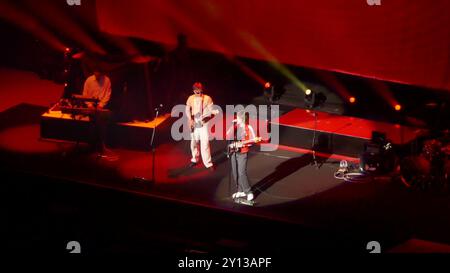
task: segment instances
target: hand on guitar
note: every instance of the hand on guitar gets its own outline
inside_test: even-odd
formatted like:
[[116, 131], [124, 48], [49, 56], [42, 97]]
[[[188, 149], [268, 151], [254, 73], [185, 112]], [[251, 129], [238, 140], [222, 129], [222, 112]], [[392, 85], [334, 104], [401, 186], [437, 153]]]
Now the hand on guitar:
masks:
[[192, 131], [197, 127], [202, 127], [202, 126], [220, 112], [217, 110], [212, 110], [207, 112], [202, 115], [199, 114], [189, 120], [189, 125]]
[[188, 125], [191, 130], [192, 131], [193, 131], [195, 124], [195, 123], [194, 119], [190, 118], [189, 120], [188, 118]]
[[251, 139], [243, 141], [236, 141], [228, 145], [227, 150], [227, 155], [231, 155], [230, 154], [238, 151], [245, 146], [249, 146], [256, 143], [261, 142], [262, 138], [260, 137], [256, 137], [253, 139]]

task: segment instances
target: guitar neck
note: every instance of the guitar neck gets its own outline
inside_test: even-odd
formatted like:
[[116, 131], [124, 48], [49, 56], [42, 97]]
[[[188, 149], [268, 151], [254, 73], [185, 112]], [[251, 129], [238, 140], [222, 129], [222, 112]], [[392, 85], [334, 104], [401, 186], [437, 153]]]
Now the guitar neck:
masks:
[[252, 138], [251, 140], [242, 141], [241, 144], [244, 145], [249, 144], [255, 142]]
[[255, 139], [251, 139], [243, 141], [239, 141], [240, 144], [245, 145], [247, 144], [259, 142], [259, 139], [257, 138], [253, 138]]
[[194, 119], [202, 120], [212, 115], [217, 115], [219, 112], [217, 110], [214, 110], [206, 112], [201, 115], [199, 116], [201, 117], [195, 117], [194, 115]]

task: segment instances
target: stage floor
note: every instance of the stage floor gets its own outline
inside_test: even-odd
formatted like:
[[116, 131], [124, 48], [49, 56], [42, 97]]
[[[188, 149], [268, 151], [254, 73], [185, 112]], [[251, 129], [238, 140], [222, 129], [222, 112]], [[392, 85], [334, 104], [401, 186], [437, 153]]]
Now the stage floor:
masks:
[[[359, 184], [344, 182], [333, 177], [341, 158], [339, 155], [321, 154], [319, 158], [320, 167], [318, 170], [312, 163], [312, 155], [308, 150], [283, 147], [273, 152], [251, 151], [248, 166], [249, 177], [256, 195], [256, 206], [250, 207], [233, 203], [230, 197], [232, 192], [229, 177], [229, 164], [223, 152], [224, 142], [212, 141], [213, 159], [217, 166], [216, 172], [209, 172], [201, 165], [191, 169], [187, 168], [189, 161], [189, 145], [187, 141], [176, 142], [168, 140], [159, 144], [156, 153], [156, 181], [154, 185], [133, 181], [134, 176], [150, 178], [152, 160], [150, 152], [119, 149], [109, 150], [112, 160], [99, 159], [84, 145], [77, 146], [71, 143], [43, 141], [39, 139], [39, 120], [43, 108], [24, 105], [10, 111], [21, 111], [23, 120], [11, 123], [11, 119], [1, 119], [2, 129], [0, 133], [0, 163], [5, 170], [29, 173], [38, 176], [60, 178], [71, 183], [89, 185], [100, 190], [108, 189], [142, 197], [154, 198], [208, 208], [229, 211], [243, 215], [275, 221], [286, 222], [317, 229], [363, 236], [389, 238], [393, 244], [400, 243], [409, 236], [437, 242], [450, 243], [450, 222], [447, 216], [443, 218], [442, 212], [450, 208], [450, 199], [448, 195], [442, 196], [426, 195], [420, 192], [410, 192], [401, 185], [388, 179]], [[8, 111], [1, 114], [8, 116]]]

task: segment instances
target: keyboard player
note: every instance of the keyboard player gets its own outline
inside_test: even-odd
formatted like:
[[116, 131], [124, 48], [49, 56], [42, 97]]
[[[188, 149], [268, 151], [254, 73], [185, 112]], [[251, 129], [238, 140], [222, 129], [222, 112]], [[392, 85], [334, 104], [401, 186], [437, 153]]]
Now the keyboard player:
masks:
[[91, 98], [98, 99], [98, 103], [89, 102], [85, 102], [87, 107], [91, 109], [95, 108], [101, 111], [95, 111], [96, 114], [93, 116], [93, 120], [96, 126], [95, 138], [93, 140], [93, 145], [95, 149], [99, 154], [99, 156], [104, 157], [105, 147], [104, 141], [106, 137], [106, 131], [108, 122], [110, 115], [110, 111], [104, 111], [104, 109], [107, 105], [110, 99], [111, 95], [111, 82], [109, 78], [103, 72], [98, 69], [95, 69], [93, 75], [89, 76], [85, 81], [82, 96], [87, 98]]
[[[84, 87], [82, 95], [89, 98], [96, 98], [100, 100], [97, 106], [99, 109], [103, 109], [108, 103], [111, 95], [111, 82], [109, 78], [102, 72], [97, 69], [94, 74], [87, 78], [84, 84]], [[90, 108], [94, 108], [94, 104], [92, 102], [88, 102], [87, 105]]]

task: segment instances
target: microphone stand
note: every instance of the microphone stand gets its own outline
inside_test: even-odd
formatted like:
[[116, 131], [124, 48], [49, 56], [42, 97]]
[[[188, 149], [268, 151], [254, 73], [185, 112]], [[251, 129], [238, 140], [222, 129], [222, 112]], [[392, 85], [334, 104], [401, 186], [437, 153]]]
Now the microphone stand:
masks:
[[[229, 145], [232, 145], [233, 141], [230, 141], [227, 145], [227, 157], [229, 158], [230, 166], [229, 186], [229, 194], [231, 191], [231, 180], [233, 177], [233, 165], [234, 165], [236, 172], [236, 192], [240, 191], [239, 190], [239, 186], [238, 179], [239, 181], [238, 172], [238, 164], [237, 160], [236, 151], [233, 149], [230, 153]], [[238, 199], [236, 197], [232, 199], [234, 200]], [[234, 155], [234, 159], [233, 161], [233, 157]]]
[[[314, 118], [314, 124], [313, 135], [312, 144], [311, 151], [312, 149], [313, 162], [316, 168], [317, 169], [321, 168], [320, 167], [317, 161], [315, 148], [316, 150], [316, 140], [318, 121], [318, 114], [316, 110], [316, 107], [318, 107], [322, 104], [320, 102], [318, 103], [315, 92], [312, 92], [312, 98], [307, 106], [307, 108], [308, 108], [312, 109], [307, 112], [312, 111]], [[306, 103], [306, 99], [305, 97], [305, 101]]]
[[152, 156], [152, 168], [151, 173], [152, 171], [152, 176], [150, 180], [144, 177], [134, 177], [134, 180], [138, 182], [145, 182], [154, 184], [156, 182], [155, 169], [156, 149], [155, 145], [154, 144], [155, 137], [157, 126], [156, 121], [159, 115], [160, 108], [162, 105], [159, 106], [159, 107], [155, 108], [155, 119], [154, 117], [155, 124], [152, 134], [150, 144]]
[[313, 107], [314, 125], [313, 135], [312, 144], [312, 149], [311, 147], [313, 158], [313, 162], [316, 168], [319, 169], [319, 166], [316, 158], [315, 151], [315, 144], [317, 128], [318, 119], [318, 115], [314, 108]]

